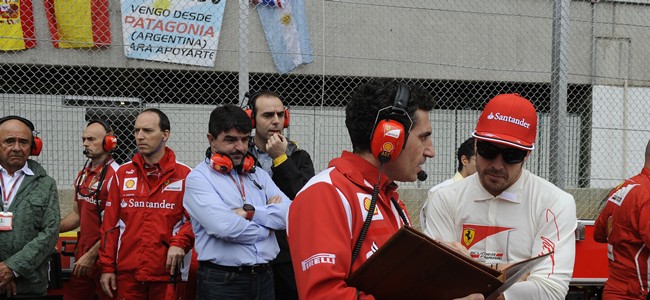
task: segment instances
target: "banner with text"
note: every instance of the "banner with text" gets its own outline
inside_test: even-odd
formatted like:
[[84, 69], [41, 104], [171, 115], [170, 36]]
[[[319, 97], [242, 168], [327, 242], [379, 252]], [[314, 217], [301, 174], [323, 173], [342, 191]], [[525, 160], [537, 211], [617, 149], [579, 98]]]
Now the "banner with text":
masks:
[[193, 65], [210, 67], [214, 66], [226, 0], [121, 0], [121, 6], [125, 56], [131, 58]]

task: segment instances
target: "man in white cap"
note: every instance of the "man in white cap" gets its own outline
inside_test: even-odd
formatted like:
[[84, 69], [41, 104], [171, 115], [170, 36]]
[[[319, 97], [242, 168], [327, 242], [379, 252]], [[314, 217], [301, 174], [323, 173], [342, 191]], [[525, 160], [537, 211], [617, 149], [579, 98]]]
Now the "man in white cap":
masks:
[[534, 147], [537, 130], [537, 117], [535, 109], [530, 101], [516, 94], [501, 94], [489, 101], [479, 119], [474, 133], [477, 157], [476, 163], [477, 173], [429, 195], [427, 201], [425, 233], [438, 240], [459, 243], [467, 249], [472, 257], [499, 270], [510, 264], [543, 254], [553, 252], [548, 258], [531, 270], [527, 279], [513, 285], [498, 299], [565, 299], [573, 269], [575, 250], [574, 232], [577, 224], [575, 203], [573, 197], [549, 182], [529, 172], [523, 166]]

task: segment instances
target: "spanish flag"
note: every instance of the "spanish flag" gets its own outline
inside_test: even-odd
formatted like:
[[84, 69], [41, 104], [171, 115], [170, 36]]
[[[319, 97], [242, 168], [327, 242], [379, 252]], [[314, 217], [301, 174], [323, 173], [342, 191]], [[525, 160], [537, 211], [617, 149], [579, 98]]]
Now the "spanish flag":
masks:
[[32, 0], [4, 0], [0, 2], [0, 50], [8, 51], [13, 50], [21, 50], [35, 47], [36, 43], [34, 29]]
[[108, 11], [108, 0], [44, 0], [50, 31], [54, 47], [59, 48], [86, 48], [110, 45], [111, 40], [110, 33], [110, 27]]

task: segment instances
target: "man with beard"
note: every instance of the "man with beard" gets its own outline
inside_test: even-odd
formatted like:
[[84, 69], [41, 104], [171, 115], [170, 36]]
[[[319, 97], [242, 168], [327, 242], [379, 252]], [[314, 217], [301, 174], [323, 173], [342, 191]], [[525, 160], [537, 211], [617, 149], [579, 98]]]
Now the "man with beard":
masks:
[[175, 153], [165, 145], [170, 137], [170, 123], [168, 117], [160, 109], [150, 108], [140, 113], [135, 120], [134, 135], [138, 149], [132, 160], [119, 167], [111, 181], [101, 231], [101, 243], [99, 251], [99, 263], [102, 268], [100, 283], [103, 290], [111, 297], [116, 294], [118, 299], [177, 299], [180, 293], [181, 279], [186, 280], [191, 256], [190, 251], [194, 242], [194, 237], [183, 206], [184, 179], [190, 171], [189, 167], [177, 161]]
[[577, 225], [575, 204], [572, 196], [554, 185], [522, 168], [534, 147], [537, 131], [537, 117], [535, 109], [530, 101], [516, 94], [502, 94], [491, 99], [480, 116], [473, 135], [475, 139], [477, 173], [447, 187], [435, 191], [427, 200], [425, 233], [438, 240], [459, 243], [467, 249], [472, 257], [499, 270], [510, 264], [546, 253], [554, 253], [531, 271], [526, 280], [516, 283], [503, 294], [499, 299], [564, 299], [568, 291], [568, 286], [573, 270], [575, 247], [574, 231]]
[[0, 186], [1, 190], [0, 215], [0, 299], [41, 299], [46, 295], [48, 284], [48, 258], [55, 246], [58, 238], [60, 217], [58, 194], [55, 180], [49, 176], [40, 164], [27, 158], [31, 155], [38, 155], [42, 144], [34, 134], [33, 122], [18, 116], [7, 116], [0, 119]]
[[[283, 103], [277, 93], [270, 91], [262, 91], [251, 96], [248, 104], [249, 108], [246, 112], [250, 116], [256, 133], [249, 146], [251, 152], [257, 159], [257, 165], [270, 175], [275, 183], [291, 200], [314, 175], [314, 167], [309, 153], [298, 146], [295, 142], [290, 140], [283, 135], [283, 129], [289, 126], [289, 110]], [[275, 288], [276, 299], [291, 300], [297, 300], [298, 296], [294, 273], [285, 230], [277, 230], [276, 235], [281, 251], [272, 263]]]
[[101, 270], [96, 264], [97, 260], [103, 212], [108, 193], [108, 183], [119, 166], [113, 159], [110, 152], [117, 146], [117, 140], [113, 135], [109, 125], [102, 120], [96, 119], [89, 122], [82, 135], [83, 153], [88, 159], [87, 163], [77, 176], [74, 184], [75, 192], [73, 210], [62, 219], [60, 225], [60, 232], [66, 232], [80, 227], [77, 241], [75, 255], [75, 261], [70, 281], [66, 287], [65, 294], [65, 299], [77, 299], [81, 300], [90, 299], [96, 296], [100, 299], [110, 299], [107, 294], [102, 292], [99, 285]]
[[226, 105], [215, 108], [210, 115], [207, 138], [210, 146], [206, 152], [206, 158], [187, 177], [184, 205], [191, 217], [192, 227], [196, 237], [196, 248], [199, 262], [197, 299], [275, 299], [273, 273], [269, 264], [279, 252], [274, 230], [282, 230], [286, 227], [285, 217], [291, 202], [274, 183], [266, 172], [255, 172], [255, 160], [248, 152], [248, 145], [252, 128], [251, 121], [242, 109], [233, 105]]

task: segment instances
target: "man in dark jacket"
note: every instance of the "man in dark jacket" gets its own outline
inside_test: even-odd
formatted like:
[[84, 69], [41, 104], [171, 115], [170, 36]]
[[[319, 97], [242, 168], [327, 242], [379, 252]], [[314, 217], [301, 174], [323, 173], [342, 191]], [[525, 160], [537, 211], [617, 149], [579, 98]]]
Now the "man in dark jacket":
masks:
[[49, 255], [53, 250], [58, 239], [60, 216], [58, 196], [55, 180], [47, 175], [45, 170], [35, 161], [28, 159], [30, 153], [36, 155], [40, 151], [33, 135], [34, 127], [33, 123], [24, 118], [16, 116], [7, 116], [0, 119], [0, 183], [2, 198], [0, 205], [0, 298], [8, 297], [22, 299], [39, 299], [47, 293]]
[[[251, 96], [248, 104], [249, 108], [247, 112], [251, 118], [256, 132], [249, 147], [251, 152], [256, 156], [258, 165], [272, 176], [274, 182], [286, 196], [292, 199], [314, 174], [314, 166], [309, 154], [304, 150], [299, 148], [296, 143], [287, 139], [283, 134], [283, 129], [289, 126], [289, 110], [282, 102], [278, 94], [271, 91], [262, 91]], [[291, 263], [291, 259], [285, 230], [276, 231], [277, 240], [281, 251], [273, 262], [273, 267], [276, 299], [298, 299], [294, 273]]]

